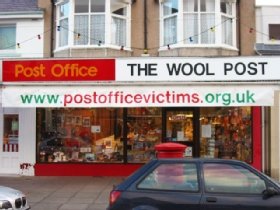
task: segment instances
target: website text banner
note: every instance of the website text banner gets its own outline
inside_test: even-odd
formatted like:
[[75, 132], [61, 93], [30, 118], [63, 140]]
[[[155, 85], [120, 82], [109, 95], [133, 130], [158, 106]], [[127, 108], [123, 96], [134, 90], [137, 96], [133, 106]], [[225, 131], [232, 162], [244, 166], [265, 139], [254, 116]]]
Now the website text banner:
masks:
[[146, 58], [128, 59], [122, 58], [116, 59], [116, 80], [119, 81], [253, 81], [276, 80], [280, 80], [279, 68], [280, 68], [280, 57], [264, 57], [256, 56], [254, 57], [234, 57], [212, 58], [184, 58], [180, 57], [170, 58]]
[[232, 86], [189, 86], [184, 87], [172, 86], [135, 86], [131, 87], [117, 86], [89, 86], [73, 86], [57, 87], [53, 86], [49, 87], [21, 86], [5, 86], [2, 92], [2, 102], [4, 107], [170, 107], [168, 106], [181, 107], [238, 106], [269, 106], [273, 105], [274, 99], [274, 87], [266, 86], [240, 86], [236, 87]]
[[115, 81], [115, 59], [80, 59], [74, 60], [70, 59], [64, 60], [52, 59], [46, 59], [42, 60], [3, 60], [3, 82], [25, 82], [48, 81], [52, 82], [59, 81]]

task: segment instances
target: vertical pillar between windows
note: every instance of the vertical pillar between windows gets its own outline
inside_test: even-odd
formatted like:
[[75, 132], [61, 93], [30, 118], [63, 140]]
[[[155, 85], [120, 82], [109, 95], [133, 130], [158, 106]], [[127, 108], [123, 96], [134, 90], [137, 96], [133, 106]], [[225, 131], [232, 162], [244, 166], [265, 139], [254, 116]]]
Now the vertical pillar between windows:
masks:
[[105, 0], [105, 43], [103, 44], [107, 45], [111, 45], [112, 44], [111, 37], [111, 29], [112, 25], [111, 20], [112, 22], [111, 13], [111, 1], [109, 0]]

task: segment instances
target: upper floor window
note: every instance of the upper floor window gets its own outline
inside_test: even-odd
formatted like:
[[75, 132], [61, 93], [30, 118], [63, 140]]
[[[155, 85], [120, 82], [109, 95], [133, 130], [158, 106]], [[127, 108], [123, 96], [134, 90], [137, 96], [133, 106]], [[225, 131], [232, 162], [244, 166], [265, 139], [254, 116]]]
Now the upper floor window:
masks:
[[8, 50], [15, 49], [16, 47], [16, 25], [12, 24], [13, 25], [0, 25], [0, 50]]
[[60, 48], [62, 46], [68, 45], [69, 25], [69, 3], [70, 2], [66, 1], [64, 3], [59, 6], [58, 24], [58, 30], [57, 30], [59, 33], [59, 44]]
[[74, 19], [74, 29], [77, 37], [74, 38], [74, 45], [96, 45], [100, 42], [105, 43], [105, 0], [79, 0], [75, 2]]
[[168, 0], [163, 3], [163, 16], [164, 34], [164, 43], [167, 44], [172, 44], [177, 42], [177, 30], [178, 8], [178, 1], [176, 0]]
[[269, 39], [272, 40], [280, 40], [280, 24], [269, 24]]
[[166, 46], [172, 44], [183, 45], [181, 44], [196, 45], [215, 45], [219, 44], [222, 45], [235, 46], [234, 38], [236, 33], [234, 21], [235, 19], [235, 0], [164, 0], [161, 5], [162, 24], [161, 25], [163, 33], [161, 38], [162, 42], [161, 45]]
[[[78, 46], [98, 46], [102, 45], [111, 46], [120, 46], [129, 47], [127, 39], [129, 31], [128, 27], [129, 5], [126, 0], [68, 0], [63, 3], [58, 5], [58, 9], [60, 12], [58, 16], [59, 23], [61, 28], [67, 30], [67, 32], [60, 30], [58, 34], [59, 40], [58, 47], [75, 45]], [[63, 9], [64, 13], [61, 12]], [[72, 13], [68, 11], [73, 11]]]

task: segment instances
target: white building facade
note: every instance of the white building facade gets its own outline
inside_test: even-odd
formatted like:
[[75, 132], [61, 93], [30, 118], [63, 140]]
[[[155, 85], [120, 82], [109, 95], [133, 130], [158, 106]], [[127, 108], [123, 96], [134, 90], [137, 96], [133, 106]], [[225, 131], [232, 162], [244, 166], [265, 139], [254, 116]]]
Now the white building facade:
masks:
[[14, 174], [33, 175], [34, 171], [33, 166], [35, 162], [35, 152], [36, 148], [35, 144], [35, 120], [35, 108], [27, 109], [16, 108], [2, 107], [2, 90], [3, 86], [2, 81], [2, 60], [9, 59], [18, 59], [39, 58], [43, 57], [43, 43], [45, 33], [50, 33], [45, 31], [44, 32], [43, 11], [38, 9], [37, 5], [25, 3], [24, 5], [17, 5], [12, 8], [9, 1], [2, 1], [0, 9], [0, 57], [1, 61], [0, 70], [0, 84], [1, 88], [0, 107], [0, 136], [4, 138], [0, 138], [0, 174]]
[[[263, 56], [267, 55], [270, 56], [280, 56], [280, 15], [279, 17], [280, 10], [280, 6], [256, 6], [256, 30], [253, 32], [256, 33], [256, 41], [255, 50], [258, 55]], [[272, 177], [279, 179], [280, 177], [280, 165], [279, 161], [280, 157], [280, 131], [279, 127], [280, 111], [279, 106], [280, 102], [279, 91], [275, 91], [275, 105], [271, 109], [270, 119], [271, 125], [269, 133], [271, 134], [270, 138], [271, 142], [266, 145], [267, 149], [265, 155], [266, 153], [266, 160], [267, 164], [270, 169]], [[277, 71], [277, 69], [274, 70]]]

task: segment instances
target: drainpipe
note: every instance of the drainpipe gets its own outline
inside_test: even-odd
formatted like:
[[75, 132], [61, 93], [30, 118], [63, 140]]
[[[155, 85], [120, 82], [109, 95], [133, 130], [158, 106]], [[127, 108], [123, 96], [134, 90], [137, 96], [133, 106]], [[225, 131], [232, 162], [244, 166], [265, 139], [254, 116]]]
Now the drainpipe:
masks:
[[51, 38], [50, 43], [51, 41], [50, 46], [50, 57], [54, 57], [54, 52], [53, 54], [54, 48], [54, 33], [55, 29], [54, 31], [55, 16], [54, 13], [55, 15], [54, 9], [55, 11], [55, 4], [56, 0], [51, 0], [51, 5], [52, 3], [51, 8], [51, 29], [50, 33], [51, 31], [50, 40]]
[[148, 48], [147, 39], [147, 0], [144, 0], [144, 54], [147, 54], [148, 53], [147, 49], [148, 51], [147, 46]]
[[237, 0], [238, 7], [237, 5], [238, 11], [238, 18], [239, 16], [238, 20], [237, 25], [238, 23], [239, 36], [238, 40], [239, 46], [239, 51], [238, 53], [240, 57], [241, 55], [242, 48], [241, 44], [242, 46], [241, 39], [242, 39], [241, 34], [242, 34], [241, 31], [241, 11], [240, 13], [241, 9], [241, 5], [240, 0]]

